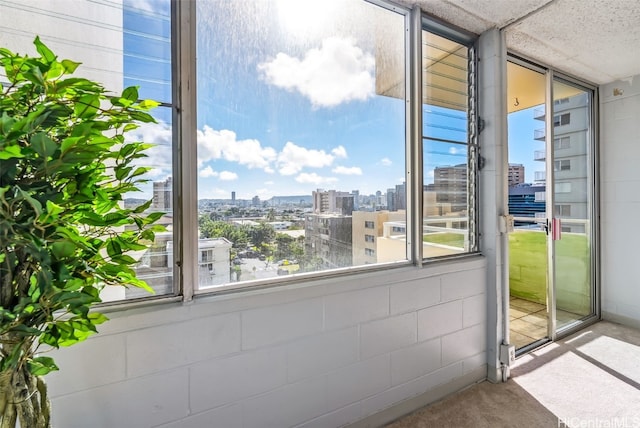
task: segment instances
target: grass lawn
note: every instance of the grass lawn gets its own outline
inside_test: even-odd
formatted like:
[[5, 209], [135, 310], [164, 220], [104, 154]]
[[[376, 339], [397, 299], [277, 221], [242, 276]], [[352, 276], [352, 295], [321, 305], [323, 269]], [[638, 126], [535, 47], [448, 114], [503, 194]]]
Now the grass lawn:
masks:
[[423, 235], [423, 241], [437, 244], [441, 244], [460, 248], [464, 248], [464, 235], [455, 233], [431, 233], [429, 234]]
[[[511, 295], [546, 304], [546, 291], [547, 259], [546, 236], [543, 231], [517, 230], [509, 235], [509, 259], [510, 285]], [[556, 291], [559, 307], [572, 304], [574, 302], [561, 303], [561, 299], [576, 299], [576, 296], [588, 296], [589, 290], [589, 253], [588, 242], [585, 235], [564, 233], [561, 240], [556, 241]]]

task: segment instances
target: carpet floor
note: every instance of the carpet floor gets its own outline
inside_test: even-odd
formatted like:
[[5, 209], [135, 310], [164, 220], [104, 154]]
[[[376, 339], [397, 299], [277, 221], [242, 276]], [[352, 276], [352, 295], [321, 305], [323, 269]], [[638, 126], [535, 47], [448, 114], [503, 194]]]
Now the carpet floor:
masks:
[[588, 327], [573, 335], [532, 352], [517, 359], [508, 382], [499, 384], [481, 382], [391, 423], [388, 428], [441, 428], [560, 427], [610, 427], [627, 428], [640, 427], [640, 331], [614, 323], [603, 321]]

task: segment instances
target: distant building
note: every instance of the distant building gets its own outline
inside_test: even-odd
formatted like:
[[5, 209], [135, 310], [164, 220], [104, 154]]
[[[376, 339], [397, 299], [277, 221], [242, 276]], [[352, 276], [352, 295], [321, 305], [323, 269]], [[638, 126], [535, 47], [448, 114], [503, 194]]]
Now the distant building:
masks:
[[318, 214], [323, 213], [329, 213], [347, 215], [351, 215], [354, 208], [354, 199], [353, 195], [347, 192], [343, 192], [334, 190], [325, 191], [321, 189], [312, 192], [313, 206], [313, 212]]
[[161, 181], [153, 182], [153, 197], [152, 208], [157, 211], [172, 211], [172, 177], [168, 177], [165, 181]]
[[[526, 218], [536, 219], [536, 214], [540, 213], [544, 217], [546, 208], [545, 195], [545, 185], [539, 185], [534, 186], [527, 184], [521, 184], [510, 188], [509, 187], [508, 200], [509, 214], [517, 218]], [[531, 225], [531, 221], [515, 220], [515, 226]]]
[[259, 195], [258, 197], [257, 195], [252, 198], [252, 206], [260, 206], [261, 201], [260, 200]]
[[[199, 289], [222, 285], [231, 282], [230, 257], [230, 250], [233, 244], [226, 239], [222, 238], [198, 239], [198, 287]], [[167, 250], [169, 262], [173, 263], [173, 242], [169, 241], [167, 246]]]
[[467, 164], [459, 164], [454, 166], [448, 166], [436, 167], [434, 170], [434, 179], [433, 188], [436, 193], [436, 201], [439, 203], [446, 203], [450, 204], [452, 212], [466, 211], [468, 200], [467, 177]]
[[237, 192], [233, 191], [231, 193], [231, 201], [233, 205], [235, 205], [236, 199], [236, 193]]
[[[372, 212], [358, 211], [354, 211], [352, 217], [352, 244], [353, 266], [376, 263], [380, 261], [377, 247], [378, 239], [384, 235], [384, 224], [388, 222], [392, 222], [396, 221], [405, 222], [403, 226], [406, 236], [406, 211], [400, 211], [393, 212], [385, 211], [378, 211]], [[402, 260], [406, 258], [406, 247], [390, 257], [394, 260]]]
[[309, 214], [305, 216], [305, 254], [311, 258], [317, 258], [321, 259], [324, 268], [335, 268], [352, 266], [352, 216], [348, 216], [337, 214], [330, 214]]
[[516, 186], [525, 182], [525, 167], [521, 164], [517, 164], [509, 163], [508, 168], [508, 183], [509, 187]]

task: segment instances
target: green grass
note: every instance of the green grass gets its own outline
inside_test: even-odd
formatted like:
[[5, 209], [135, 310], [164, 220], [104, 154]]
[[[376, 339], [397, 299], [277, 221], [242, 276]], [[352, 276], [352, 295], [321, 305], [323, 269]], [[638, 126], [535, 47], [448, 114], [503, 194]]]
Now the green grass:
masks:
[[[518, 230], [509, 234], [509, 275], [511, 295], [540, 303], [546, 304], [547, 260], [546, 236], [544, 232]], [[556, 252], [556, 295], [559, 307], [576, 312], [589, 312], [587, 306], [589, 299], [589, 251], [588, 242], [585, 235], [564, 233], [555, 246]]]
[[423, 241], [437, 244], [441, 244], [460, 248], [464, 248], [464, 235], [455, 233], [431, 233], [429, 234], [423, 235]]

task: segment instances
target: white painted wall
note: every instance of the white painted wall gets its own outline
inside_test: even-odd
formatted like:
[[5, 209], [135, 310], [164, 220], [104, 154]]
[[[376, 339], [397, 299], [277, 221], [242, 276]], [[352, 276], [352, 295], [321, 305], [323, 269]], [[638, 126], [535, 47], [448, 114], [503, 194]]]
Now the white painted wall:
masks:
[[409, 266], [241, 294], [200, 298], [188, 305], [175, 303], [112, 313], [100, 334], [79, 345], [52, 353], [62, 370], [48, 376], [56, 427], [244, 427], [337, 427], [363, 419], [394, 404], [430, 391], [430, 401], [445, 393], [446, 384], [456, 384], [456, 389], [486, 377], [486, 260], [479, 256], [420, 268]]
[[[602, 86], [600, 92], [601, 104], [600, 108], [601, 124], [600, 161], [601, 185], [601, 258], [602, 309], [603, 318], [624, 323], [633, 326], [640, 327], [640, 269], [638, 244], [640, 240], [640, 149], [640, 75], [624, 81], [617, 81]], [[615, 88], [622, 91], [622, 95], [614, 95]]]

